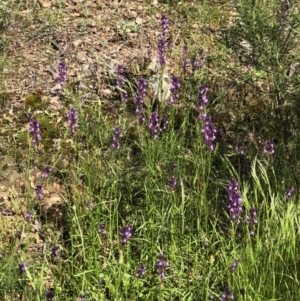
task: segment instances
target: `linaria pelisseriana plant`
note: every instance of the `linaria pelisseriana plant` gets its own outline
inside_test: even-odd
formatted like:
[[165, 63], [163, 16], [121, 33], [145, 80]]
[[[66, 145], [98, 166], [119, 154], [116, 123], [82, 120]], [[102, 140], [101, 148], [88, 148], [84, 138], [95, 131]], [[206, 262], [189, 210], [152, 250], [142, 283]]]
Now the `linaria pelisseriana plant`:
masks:
[[35, 191], [36, 189], [36, 194], [38, 199], [41, 200], [43, 197], [44, 189], [43, 185], [37, 185]]
[[120, 65], [118, 65], [115, 72], [116, 72], [117, 78], [116, 82], [117, 88], [121, 89], [120, 90], [121, 98], [122, 101], [126, 102], [128, 98], [128, 96], [127, 92], [122, 90], [124, 86], [125, 82], [124, 69], [124, 67]]
[[119, 232], [119, 234], [121, 238], [121, 244], [126, 244], [129, 239], [132, 235], [132, 227], [128, 226], [121, 228]]
[[71, 131], [71, 132], [72, 137], [75, 133], [78, 127], [78, 113], [76, 109], [72, 108], [68, 111], [67, 115], [67, 122], [69, 126]]
[[293, 194], [295, 189], [293, 188], [295, 187], [290, 187], [292, 188], [289, 188], [286, 194], [286, 198], [287, 200], [291, 198]]
[[136, 107], [135, 111], [136, 117], [142, 121], [145, 121], [145, 118], [144, 99], [146, 95], [146, 91], [147, 83], [145, 79], [141, 78], [140, 78], [137, 83], [137, 90], [136, 95], [134, 99], [134, 104], [135, 102]]
[[237, 181], [233, 179], [233, 180], [230, 181], [228, 187], [226, 188], [227, 194], [228, 192], [229, 203], [228, 207], [231, 218], [238, 223], [240, 223], [240, 216], [242, 212], [242, 201], [241, 194], [238, 188], [239, 184], [238, 181]]
[[168, 18], [164, 15], [163, 15], [160, 20], [160, 24], [162, 28], [162, 32], [158, 43], [158, 59], [162, 67], [166, 62], [166, 55], [165, 53], [168, 46], [167, 36], [169, 25], [169, 23]]
[[112, 140], [113, 140], [112, 144], [112, 148], [117, 149], [121, 148], [120, 147], [120, 140], [122, 136], [122, 133], [120, 127], [116, 127], [114, 130], [114, 134]]
[[[241, 140], [231, 141], [226, 137], [237, 133], [224, 135], [225, 145], [215, 146], [216, 128], [208, 122], [214, 120], [219, 129], [220, 122], [215, 115], [214, 106], [228, 92], [226, 86], [221, 97], [217, 95], [217, 82], [222, 79], [214, 78], [213, 72], [204, 79], [212, 88], [211, 95], [218, 96], [208, 105], [207, 86], [196, 83], [197, 77], [204, 73], [203, 62], [206, 55], [201, 51], [191, 58], [185, 46], [181, 68], [196, 72], [179, 78], [174, 77], [171, 84], [172, 106], [146, 108], [140, 98], [144, 101], [146, 83], [136, 96], [137, 117], [147, 121], [142, 125], [134, 120], [139, 127], [139, 135], [127, 140], [130, 124], [116, 107], [112, 119], [102, 111], [103, 107], [96, 103], [83, 103], [77, 95], [72, 100], [78, 110], [65, 132], [78, 133], [78, 139], [55, 136], [59, 154], [67, 157], [68, 166], [63, 171], [51, 154], [46, 153], [38, 167], [47, 183], [47, 197], [53, 194], [48, 185], [52, 178], [56, 179], [55, 188], [61, 190], [64, 202], [43, 212], [43, 218], [39, 219], [40, 212], [33, 204], [25, 210], [22, 231], [35, 234], [34, 240], [44, 239], [45, 249], [32, 248], [33, 240], [27, 243], [26, 236], [18, 233], [10, 239], [11, 248], [0, 248], [0, 252], [8, 256], [0, 258], [0, 284], [0, 299], [57, 300], [196, 300], [294, 300], [299, 300], [299, 283], [298, 278], [299, 262], [297, 248], [299, 242], [298, 229], [299, 213], [294, 201], [297, 190], [297, 175], [284, 179], [287, 174], [282, 173], [279, 178], [273, 181], [271, 176], [273, 160], [258, 151], [259, 169], [256, 173], [251, 148]], [[251, 175], [239, 178], [239, 173], [223, 158], [242, 155], [250, 162]], [[241, 220], [235, 232], [231, 230], [221, 208], [224, 202], [234, 225]], [[210, 68], [214, 68], [216, 54], [212, 48], [206, 58]], [[161, 37], [171, 38], [165, 17]], [[117, 123], [122, 125], [122, 146], [118, 151], [120, 134], [117, 128], [113, 128]], [[262, 136], [277, 139], [277, 135], [269, 131], [259, 132]], [[121, 88], [124, 83], [122, 68], [116, 84]], [[165, 58], [168, 48], [163, 48], [162, 57], [163, 69], [167, 69]], [[70, 159], [68, 148], [71, 144], [77, 152]], [[295, 190], [282, 191], [283, 184], [293, 185]], [[272, 158], [278, 157], [280, 144], [276, 142], [276, 153]], [[52, 289], [48, 280], [48, 272], [54, 280]], [[227, 190], [225, 196], [223, 187], [232, 177]], [[253, 63], [249, 71], [257, 72], [257, 65]], [[3, 218], [0, 223], [2, 228], [9, 219]], [[226, 57], [229, 65], [231, 52], [227, 51]], [[45, 165], [54, 169], [49, 177], [50, 168], [42, 170]], [[193, 42], [186, 37], [186, 42], [194, 48]], [[169, 252], [156, 254], [158, 248]], [[252, 139], [256, 131], [246, 134]], [[80, 128], [75, 126], [80, 115]], [[30, 254], [32, 261], [22, 256]], [[181, 3], [177, 8], [185, 7], [186, 3]], [[285, 18], [290, 19], [291, 9]], [[190, 112], [189, 102], [194, 102]], [[231, 104], [226, 107], [231, 114]], [[245, 152], [241, 145], [247, 145]], [[126, 221], [127, 227], [120, 227]], [[279, 188], [273, 183], [281, 183]], [[54, 193], [54, 201], [59, 198]], [[114, 143], [115, 151], [110, 149]], [[268, 155], [272, 152], [268, 146]]]
[[252, 234], [252, 237], [255, 233], [255, 225], [259, 224], [258, 223], [257, 218], [257, 210], [255, 208], [251, 208], [249, 209], [249, 213], [250, 214], [246, 215], [246, 219], [249, 226], [251, 236]]
[[145, 266], [141, 264], [142, 265], [139, 265], [136, 272], [135, 277], [140, 278], [142, 278], [145, 274], [147, 268], [145, 267], [147, 266]]
[[58, 65], [57, 69], [58, 73], [57, 78], [58, 81], [61, 86], [61, 88], [64, 88], [65, 85], [67, 80], [67, 64], [65, 62], [61, 61]]
[[34, 119], [33, 118], [31, 113], [29, 114], [28, 115], [29, 119], [30, 129], [29, 131], [32, 137], [32, 143], [35, 144], [40, 140], [41, 140], [41, 135], [40, 126], [38, 120]]

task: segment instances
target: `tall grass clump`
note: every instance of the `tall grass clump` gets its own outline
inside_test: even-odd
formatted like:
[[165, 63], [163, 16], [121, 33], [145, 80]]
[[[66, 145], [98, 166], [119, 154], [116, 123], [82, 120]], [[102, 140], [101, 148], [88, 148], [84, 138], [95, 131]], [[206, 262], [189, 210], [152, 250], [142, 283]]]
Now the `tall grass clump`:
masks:
[[[232, 47], [241, 57], [241, 64], [251, 64], [253, 72], [243, 80], [246, 84], [254, 81], [251, 75], [263, 72], [270, 85], [265, 105], [269, 108], [258, 124], [244, 123], [244, 128], [260, 135], [261, 141], [233, 146], [228, 143], [236, 138], [234, 133], [223, 134], [217, 121], [217, 102], [213, 98], [217, 90], [211, 86], [207, 61], [211, 60], [210, 53], [201, 47], [194, 49], [189, 45], [182, 45], [181, 57], [171, 58], [177, 63], [173, 74], [168, 74], [167, 69], [170, 52], [169, 33], [171, 22], [166, 14], [161, 16], [157, 52], [158, 75], [146, 75], [136, 78], [126, 78], [125, 66], [117, 65], [113, 71], [115, 84], [119, 99], [109, 104], [108, 111], [103, 101], [83, 103], [79, 89], [74, 94], [68, 90], [67, 63], [60, 62], [58, 81], [62, 89], [57, 96], [73, 106], [64, 108], [64, 119], [56, 122], [55, 140], [59, 147], [48, 162], [43, 162], [42, 173], [35, 186], [28, 181], [22, 234], [7, 243], [0, 260], [0, 300], [7, 300], [202, 300], [300, 300], [299, 283], [300, 279], [298, 182], [288, 175], [289, 160], [296, 155], [291, 146], [299, 138], [295, 127], [284, 128], [290, 113], [298, 119], [296, 110], [285, 111], [285, 101], [293, 108], [296, 94], [297, 75], [282, 75], [282, 71], [292, 59], [291, 45], [300, 46], [296, 42], [297, 16], [286, 12], [278, 19], [279, 5], [271, 1], [264, 6], [258, 1], [240, 1], [236, 6], [239, 13], [238, 25], [230, 29], [229, 36], [247, 38], [252, 50], [247, 55]], [[26, 144], [28, 148], [26, 172], [44, 150], [46, 138], [50, 138], [44, 123], [45, 111], [26, 111], [28, 129]], [[60, 206], [51, 212], [42, 206], [51, 182], [56, 178], [63, 187]], [[34, 230], [43, 240], [39, 247], [31, 248], [35, 243], [34, 239], [22, 242], [27, 233]], [[294, 92], [283, 91], [288, 83]], [[236, 124], [224, 124], [232, 130]], [[285, 146], [292, 155], [284, 155]], [[168, 76], [169, 80], [167, 92], [165, 80]]]

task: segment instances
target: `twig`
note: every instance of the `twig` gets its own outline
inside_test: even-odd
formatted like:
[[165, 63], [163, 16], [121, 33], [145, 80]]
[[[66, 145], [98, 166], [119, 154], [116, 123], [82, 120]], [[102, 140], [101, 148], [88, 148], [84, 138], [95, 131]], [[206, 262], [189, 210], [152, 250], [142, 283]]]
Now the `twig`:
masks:
[[3, 91], [5, 90], [0, 91], [0, 93], [10, 93], [20, 91], [25, 89], [28, 88], [38, 85], [40, 83], [34, 83], [36, 84], [32, 84], [26, 87], [16, 89], [8, 91]]

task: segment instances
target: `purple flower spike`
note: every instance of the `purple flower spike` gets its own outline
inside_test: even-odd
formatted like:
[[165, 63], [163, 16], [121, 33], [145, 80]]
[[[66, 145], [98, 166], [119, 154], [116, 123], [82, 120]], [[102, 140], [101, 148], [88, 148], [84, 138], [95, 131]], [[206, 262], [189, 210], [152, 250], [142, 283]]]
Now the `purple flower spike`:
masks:
[[157, 111], [156, 111], [152, 113], [151, 112], [150, 119], [149, 128], [152, 134], [154, 140], [156, 140], [158, 136], [159, 130], [159, 116]]
[[238, 189], [238, 185], [239, 185], [238, 181], [234, 180], [231, 180], [227, 189], [226, 188], [229, 198], [229, 203], [228, 207], [232, 220], [235, 220], [239, 225], [240, 220], [239, 217], [242, 211], [242, 200], [241, 195]]
[[210, 151], [213, 151], [214, 147], [213, 143], [216, 138], [217, 129], [216, 128], [214, 124], [211, 120], [211, 117], [206, 115], [207, 114], [201, 114], [200, 113], [199, 118], [204, 121], [204, 125], [201, 131], [201, 132], [203, 135], [205, 144], [209, 147]]
[[53, 246], [51, 247], [52, 255], [52, 256], [57, 257], [59, 252], [59, 247], [57, 246]]
[[24, 271], [25, 273], [26, 268], [26, 264], [27, 263], [23, 262], [19, 264], [19, 271], [23, 273]]
[[171, 97], [170, 101], [167, 102], [168, 105], [173, 105], [179, 97], [180, 84], [179, 77], [177, 76], [172, 76], [171, 81], [171, 87], [170, 89], [171, 93]]
[[104, 224], [103, 223], [99, 223], [98, 226], [98, 233], [100, 236], [104, 236], [106, 233], [105, 229], [104, 228]]
[[291, 198], [292, 194], [293, 194], [295, 189], [293, 188], [295, 187], [290, 187], [292, 188], [289, 188], [286, 194], [286, 198], [287, 200]]
[[222, 301], [226, 301], [233, 300], [234, 298], [234, 297], [230, 288], [230, 287], [227, 286], [224, 291], [221, 297], [221, 299]]
[[58, 66], [57, 70], [58, 72], [57, 79], [62, 88], [64, 87], [67, 79], [67, 66], [65, 62], [61, 61]]
[[160, 131], [162, 132], [166, 131], [168, 124], [169, 123], [166, 117], [164, 115], [161, 120], [161, 124]]
[[177, 183], [176, 179], [174, 175], [172, 175], [170, 179], [168, 181], [167, 188], [170, 190], [172, 190], [176, 187]]
[[121, 228], [120, 232], [119, 233], [119, 234], [121, 237], [121, 244], [123, 244], [123, 245], [127, 243], [128, 239], [132, 236], [132, 232], [131, 234], [132, 228], [129, 226], [128, 226]]
[[29, 131], [32, 137], [32, 143], [35, 144], [40, 140], [41, 140], [40, 129], [40, 128], [39, 124], [37, 120], [32, 118], [32, 114], [28, 114], [29, 118], [30, 129]]
[[50, 290], [45, 292], [45, 296], [47, 300], [48, 301], [54, 301], [55, 300], [54, 297], [54, 291], [55, 290], [51, 289]]
[[146, 266], [142, 265], [139, 265], [136, 272], [135, 277], [138, 278], [142, 278], [144, 275], [146, 271]]
[[204, 85], [200, 85], [199, 90], [199, 94], [198, 98], [199, 106], [200, 111], [203, 112], [204, 110], [205, 105], [208, 103], [208, 99], [206, 93], [207, 95], [208, 89], [208, 87]]
[[161, 277], [161, 280], [164, 280], [165, 278], [165, 272], [166, 268], [170, 267], [169, 266], [169, 263], [166, 256], [161, 252], [159, 254], [159, 259], [156, 265], [158, 275], [159, 273]]
[[169, 26], [168, 18], [164, 15], [163, 15], [160, 20], [160, 24], [162, 28], [162, 31], [161, 36], [158, 43], [158, 59], [162, 67], [166, 62], [166, 57], [165, 53], [166, 49], [168, 46], [167, 38], [167, 34]]
[[32, 211], [29, 210], [24, 213], [24, 217], [26, 221], [30, 221], [32, 219], [33, 215]]
[[249, 215], [246, 215], [247, 224], [248, 224], [250, 229], [250, 233], [253, 237], [255, 233], [254, 229], [255, 231], [255, 225], [259, 224], [258, 223], [256, 215], [257, 217], [257, 210], [254, 208], [250, 208], [249, 211]]
[[205, 56], [204, 51], [201, 47], [201, 49], [199, 49], [198, 54], [190, 59], [190, 63], [192, 68], [193, 75], [195, 72], [195, 71], [200, 70], [203, 66], [206, 59], [206, 54]]
[[236, 146], [235, 149], [235, 151], [241, 155], [244, 155], [244, 150], [243, 146]]
[[240, 260], [234, 260], [234, 261], [230, 267], [229, 266], [229, 270], [232, 274], [236, 269], [238, 265], [239, 261]]
[[114, 134], [113, 139], [112, 148], [117, 149], [121, 148], [120, 147], [120, 140], [122, 136], [122, 135], [120, 127], [116, 127], [114, 130]]
[[159, 115], [157, 111], [154, 112], [152, 112], [150, 116], [149, 128], [154, 140], [156, 140], [158, 136], [158, 133], [161, 132], [165, 131], [167, 129], [168, 121], [164, 115], [162, 118], [160, 123], [159, 116]]
[[275, 153], [274, 148], [274, 143], [272, 143], [269, 141], [265, 141], [264, 147], [263, 154], [268, 155], [273, 155]]
[[43, 169], [42, 177], [47, 178], [52, 171], [52, 168], [48, 166], [45, 166]]
[[[124, 71], [124, 67], [120, 65], [116, 68], [116, 71], [115, 71], [118, 77], [116, 83], [117, 87], [121, 89], [124, 85], [125, 81]], [[122, 91], [121, 94], [121, 99], [125, 102], [126, 102], [128, 98], [128, 94], [127, 93]]]
[[37, 197], [40, 201], [43, 197], [44, 187], [41, 185], [37, 185], [35, 190], [36, 190]]
[[187, 63], [187, 57], [189, 50], [188, 46], [186, 45], [182, 48], [181, 63], [181, 67], [184, 75], [186, 73]]
[[166, 37], [165, 36], [167, 35], [167, 31], [169, 27], [169, 23], [168, 18], [164, 15], [163, 14], [160, 20], [160, 24], [162, 28], [162, 36]]
[[144, 122], [145, 120], [144, 100], [144, 99], [146, 95], [146, 91], [147, 83], [145, 79], [141, 78], [140, 78], [137, 83], [137, 93], [135, 99], [134, 97], [134, 102], [136, 106], [136, 111], [135, 109], [136, 117], [138, 118]]
[[67, 114], [67, 122], [70, 127], [71, 131], [71, 135], [74, 135], [78, 127], [78, 112], [73, 108], [71, 108]]

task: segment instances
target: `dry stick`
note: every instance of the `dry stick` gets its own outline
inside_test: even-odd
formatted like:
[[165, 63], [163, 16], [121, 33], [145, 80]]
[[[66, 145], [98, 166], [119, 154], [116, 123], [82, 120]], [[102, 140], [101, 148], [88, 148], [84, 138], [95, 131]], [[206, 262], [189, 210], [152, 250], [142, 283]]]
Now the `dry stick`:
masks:
[[8, 91], [3, 91], [5, 90], [0, 91], [0, 93], [10, 93], [20, 91], [26, 88], [30, 88], [39, 84], [40, 83], [34, 83], [36, 84], [32, 84], [26, 87], [16, 89]]

